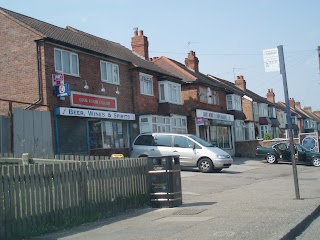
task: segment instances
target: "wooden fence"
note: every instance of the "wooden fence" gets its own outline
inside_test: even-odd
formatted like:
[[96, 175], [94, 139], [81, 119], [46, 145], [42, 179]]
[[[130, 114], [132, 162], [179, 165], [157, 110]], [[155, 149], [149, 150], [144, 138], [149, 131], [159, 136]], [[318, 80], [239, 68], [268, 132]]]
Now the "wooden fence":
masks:
[[62, 163], [18, 165], [0, 165], [0, 239], [20, 239], [45, 233], [114, 215], [126, 210], [143, 206], [148, 202], [147, 169], [147, 158], [128, 159], [81, 161], [60, 161]]

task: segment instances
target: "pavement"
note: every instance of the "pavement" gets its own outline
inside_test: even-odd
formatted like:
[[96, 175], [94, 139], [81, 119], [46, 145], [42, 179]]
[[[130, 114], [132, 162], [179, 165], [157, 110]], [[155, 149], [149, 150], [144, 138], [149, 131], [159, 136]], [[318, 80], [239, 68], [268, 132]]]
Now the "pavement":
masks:
[[[222, 239], [244, 239], [249, 240], [263, 239], [282, 240], [293, 239], [305, 229], [320, 213], [320, 168], [307, 167], [302, 171], [298, 170], [300, 199], [296, 198], [293, 178], [292, 174], [283, 174], [276, 177], [256, 180], [238, 187], [205, 195], [198, 195], [194, 192], [183, 192], [183, 205], [173, 208], [147, 208], [133, 210], [115, 217], [103, 220], [43, 236], [37, 237], [33, 239], [75, 239], [80, 240], [84, 239], [97, 240], [103, 239], [122, 240], [140, 240], [149, 239], [184, 240], [199, 239], [203, 240]], [[246, 161], [250, 163], [250, 159], [237, 158], [233, 161]], [[248, 165], [247, 172], [254, 168]], [[189, 176], [182, 174], [182, 178]], [[195, 199], [192, 195], [197, 195]], [[220, 184], [215, 182], [212, 184]]]

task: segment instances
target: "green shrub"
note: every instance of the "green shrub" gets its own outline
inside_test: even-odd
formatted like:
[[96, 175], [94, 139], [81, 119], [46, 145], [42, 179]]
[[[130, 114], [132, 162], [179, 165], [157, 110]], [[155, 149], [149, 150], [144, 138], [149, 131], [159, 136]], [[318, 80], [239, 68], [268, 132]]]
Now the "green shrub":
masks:
[[264, 140], [272, 140], [272, 137], [270, 133], [268, 131], [264, 136]]

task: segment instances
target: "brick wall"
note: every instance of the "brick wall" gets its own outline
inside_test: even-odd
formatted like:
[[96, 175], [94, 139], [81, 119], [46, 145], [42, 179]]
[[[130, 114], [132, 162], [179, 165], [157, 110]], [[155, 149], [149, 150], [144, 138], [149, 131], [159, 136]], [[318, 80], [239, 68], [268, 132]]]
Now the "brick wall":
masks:
[[249, 100], [242, 97], [242, 105], [243, 111], [246, 116], [246, 120], [251, 121], [253, 121], [253, 108], [252, 101]]
[[[0, 14], [0, 56], [0, 80], [1, 84], [0, 93], [0, 98], [25, 102], [35, 102], [38, 98], [38, 83], [37, 60], [36, 53], [37, 53], [35, 40], [40, 38], [40, 36], [19, 24]], [[8, 103], [2, 102], [0, 105], [0, 114], [8, 115]], [[13, 107], [25, 107], [28, 105], [14, 104]]]
[[256, 148], [259, 143], [259, 141], [257, 140], [251, 140], [249, 141], [235, 142], [235, 156], [240, 157], [250, 157], [255, 158]]

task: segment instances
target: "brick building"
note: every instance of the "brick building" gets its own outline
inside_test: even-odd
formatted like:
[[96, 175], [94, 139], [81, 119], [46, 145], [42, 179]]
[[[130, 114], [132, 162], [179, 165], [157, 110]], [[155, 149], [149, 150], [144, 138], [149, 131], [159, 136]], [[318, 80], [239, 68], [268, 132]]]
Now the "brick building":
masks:
[[[55, 153], [63, 153], [105, 155], [109, 155], [113, 153], [121, 153], [128, 155], [132, 139], [143, 129], [147, 129], [146, 125], [140, 126], [140, 115], [153, 116], [164, 116], [168, 118], [150, 117], [150, 127], [157, 127], [162, 131], [161, 121], [170, 121], [169, 126], [171, 131], [171, 120], [176, 119], [180, 120], [180, 124], [187, 114], [181, 104], [172, 104], [168, 99], [168, 94], [160, 95], [158, 82], [162, 82], [166, 86], [172, 84], [178, 86], [179, 79], [147, 60], [147, 40], [141, 31], [136, 30], [132, 39], [132, 47], [137, 54], [117, 43], [106, 40], [75, 29], [71, 27], [61, 28], [39, 20], [0, 8], [0, 51], [1, 55], [0, 64], [0, 81], [2, 85], [0, 92], [0, 115], [12, 115], [12, 109], [18, 108], [47, 111], [51, 114], [53, 147]], [[63, 80], [62, 84], [52, 79]]]

